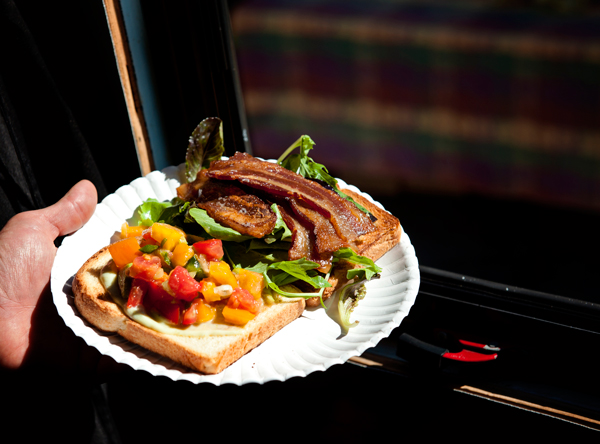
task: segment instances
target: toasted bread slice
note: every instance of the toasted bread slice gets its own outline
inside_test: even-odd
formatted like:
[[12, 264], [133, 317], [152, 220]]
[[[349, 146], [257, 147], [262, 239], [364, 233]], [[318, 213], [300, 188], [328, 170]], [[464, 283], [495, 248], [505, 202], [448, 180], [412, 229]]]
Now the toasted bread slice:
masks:
[[102, 331], [115, 332], [130, 341], [199, 372], [210, 374], [219, 373], [248, 352], [262, 343], [286, 325], [300, 316], [305, 308], [304, 299], [268, 305], [236, 335], [191, 337], [161, 333], [146, 327], [127, 317], [105, 289], [100, 280], [100, 274], [105, 265], [112, 259], [107, 247], [95, 254], [83, 265], [74, 278], [73, 287], [76, 306], [84, 318]]

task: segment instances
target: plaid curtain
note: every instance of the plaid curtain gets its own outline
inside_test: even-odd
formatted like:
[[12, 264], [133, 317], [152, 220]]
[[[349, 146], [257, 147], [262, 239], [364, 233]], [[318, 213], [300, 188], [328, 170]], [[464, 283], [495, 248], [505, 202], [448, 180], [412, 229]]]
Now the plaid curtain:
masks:
[[302, 134], [309, 134], [317, 144], [312, 157], [328, 166], [331, 172], [373, 194], [394, 194], [405, 190], [470, 193], [600, 209], [600, 12], [593, 2], [510, 2], [458, 1], [454, 2], [371, 0], [335, 1], [242, 0], [231, 9], [241, 79], [254, 155], [275, 158]]

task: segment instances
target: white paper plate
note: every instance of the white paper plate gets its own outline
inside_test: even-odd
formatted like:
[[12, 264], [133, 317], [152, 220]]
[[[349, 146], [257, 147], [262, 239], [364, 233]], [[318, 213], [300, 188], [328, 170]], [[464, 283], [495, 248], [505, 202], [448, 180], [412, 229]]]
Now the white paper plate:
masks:
[[[218, 375], [201, 375], [127, 341], [116, 334], [103, 332], [95, 328], [80, 316], [74, 304], [71, 286], [73, 276], [88, 258], [109, 243], [124, 221], [131, 218], [136, 208], [147, 198], [157, 198], [160, 202], [174, 197], [184, 171], [184, 164], [177, 167], [169, 167], [161, 172], [155, 171], [122, 187], [99, 203], [91, 220], [78, 231], [65, 239], [58, 251], [52, 272], [51, 285], [54, 301], [60, 315], [68, 326], [89, 345], [119, 362], [155, 375], [163, 375], [175, 380], [187, 380], [194, 383], [208, 382], [217, 385], [229, 383], [234, 384], [259, 383], [305, 376], [315, 371], [323, 371], [335, 364], [340, 364], [374, 346], [400, 324], [409, 311], [417, 295], [420, 281], [417, 257], [407, 234], [403, 232], [400, 243], [377, 262], [383, 269], [380, 279], [369, 282], [367, 296], [362, 300], [351, 318], [360, 322], [345, 336], [331, 314], [335, 311], [321, 308], [307, 309], [302, 316]], [[340, 181], [342, 186], [358, 191], [357, 189]], [[374, 199], [363, 193], [369, 200]]]

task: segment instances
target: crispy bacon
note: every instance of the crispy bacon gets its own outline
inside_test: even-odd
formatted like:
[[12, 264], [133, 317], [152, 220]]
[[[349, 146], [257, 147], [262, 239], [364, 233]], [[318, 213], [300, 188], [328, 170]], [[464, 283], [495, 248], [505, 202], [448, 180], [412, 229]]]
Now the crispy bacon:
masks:
[[209, 215], [220, 224], [233, 229], [244, 235], [261, 238], [271, 233], [275, 226], [277, 217], [268, 204], [257, 196], [249, 193], [231, 181], [217, 181], [209, 178], [203, 170], [198, 176], [197, 180], [192, 183], [191, 187], [182, 191], [181, 195], [185, 196], [190, 200], [194, 200], [199, 208], [206, 210]]
[[332, 254], [327, 254], [319, 255], [316, 250], [315, 245], [315, 236], [311, 229], [300, 222], [286, 206], [278, 205], [279, 211], [286, 225], [292, 233], [292, 239], [291, 246], [288, 252], [288, 260], [296, 260], [301, 258], [305, 258], [319, 264], [319, 271], [326, 273], [331, 269], [331, 265]]
[[290, 206], [297, 217], [307, 226], [311, 229], [315, 237], [315, 243], [314, 247], [317, 253], [321, 255], [323, 254], [330, 255], [341, 248], [349, 246], [339, 236], [335, 230], [331, 222], [316, 211], [304, 205], [297, 199], [287, 199]]
[[327, 189], [322, 186], [276, 164], [259, 160], [247, 154], [248, 153], [238, 153], [226, 160], [215, 161], [207, 171], [207, 175], [212, 178], [222, 180], [235, 180], [247, 186], [261, 190], [275, 196], [299, 199], [304, 205], [313, 209], [330, 221], [336, 233], [344, 242], [351, 244], [361, 235], [373, 231], [374, 227], [367, 215], [358, 210], [356, 206], [342, 198], [335, 192]]

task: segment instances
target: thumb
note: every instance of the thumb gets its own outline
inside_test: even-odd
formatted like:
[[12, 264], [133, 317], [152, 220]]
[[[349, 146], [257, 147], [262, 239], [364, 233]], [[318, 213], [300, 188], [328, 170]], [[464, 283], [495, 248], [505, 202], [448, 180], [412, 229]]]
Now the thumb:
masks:
[[70, 189], [64, 197], [54, 204], [40, 211], [44, 214], [45, 219], [53, 226], [57, 229], [57, 236], [64, 236], [77, 230], [83, 226], [91, 217], [95, 209], [97, 202], [97, 192], [95, 187], [89, 180], [82, 180]]

